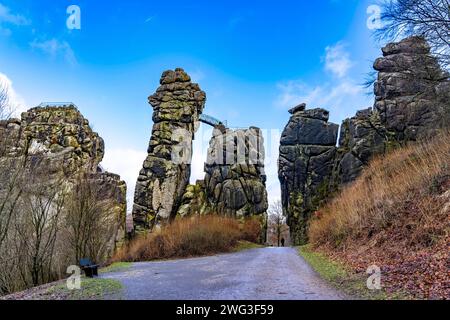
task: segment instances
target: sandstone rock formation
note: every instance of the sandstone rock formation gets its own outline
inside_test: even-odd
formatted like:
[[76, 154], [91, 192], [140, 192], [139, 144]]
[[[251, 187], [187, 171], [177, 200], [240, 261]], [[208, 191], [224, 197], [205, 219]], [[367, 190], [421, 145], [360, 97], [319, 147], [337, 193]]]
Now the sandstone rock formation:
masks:
[[266, 176], [264, 170], [264, 145], [262, 132], [259, 128], [251, 127], [248, 129], [242, 129], [236, 130], [228, 129], [222, 130], [215, 128], [213, 132], [213, 136], [210, 141], [207, 158], [205, 165], [205, 185], [207, 198], [213, 210], [219, 214], [238, 217], [246, 217], [256, 215], [264, 215], [268, 208], [267, 195], [265, 187]]
[[390, 43], [382, 49], [383, 57], [377, 59], [374, 64], [374, 69], [378, 71], [378, 77], [374, 87], [375, 99], [374, 108], [360, 111], [354, 117], [344, 120], [341, 129], [339, 148], [340, 155], [337, 159], [337, 166], [336, 170], [337, 178], [335, 182], [337, 186], [354, 180], [373, 156], [389, 151], [398, 146], [433, 136], [441, 129], [450, 125], [450, 86], [449, 75], [440, 68], [436, 58], [430, 55], [430, 50], [425, 40], [419, 37], [409, 37], [397, 43]]
[[102, 160], [104, 153], [104, 144], [103, 139], [99, 137], [97, 133], [93, 132], [90, 127], [88, 122], [72, 104], [65, 107], [51, 106], [33, 108], [22, 114], [20, 119], [12, 119], [0, 122], [0, 130], [5, 130], [1, 135], [10, 141], [1, 145], [6, 149], [2, 152], [8, 156], [18, 156], [24, 154], [32, 155], [35, 154], [46, 154], [50, 158], [63, 161], [63, 165], [65, 173], [69, 174], [83, 167], [92, 171], [96, 171], [98, 165]]
[[356, 179], [365, 166], [375, 155], [382, 154], [398, 146], [434, 136], [440, 129], [450, 127], [450, 85], [449, 74], [440, 68], [435, 58], [431, 56], [429, 46], [421, 37], [410, 37], [399, 42], [389, 44], [382, 49], [384, 56], [375, 60], [374, 67], [378, 72], [378, 78], [374, 85], [375, 101], [373, 109], [359, 110], [355, 116], [343, 121], [340, 131], [339, 147], [335, 147], [338, 127], [328, 123], [328, 112], [322, 109], [306, 110], [304, 104], [298, 106], [289, 111], [292, 115], [282, 135], [280, 145], [279, 172], [282, 194], [282, 203], [291, 231], [292, 240], [295, 244], [304, 243], [306, 239], [306, 233], [309, 216], [334, 192], [338, 190], [344, 185]]
[[306, 224], [313, 209], [328, 191], [331, 176], [336, 152], [336, 143], [339, 126], [328, 122], [329, 115], [328, 111], [321, 109], [305, 110], [305, 104], [301, 104], [289, 111], [292, 115], [282, 134], [280, 144], [279, 171], [279, 178], [281, 186], [283, 210], [287, 216], [287, 222], [290, 228], [293, 243], [302, 243], [306, 241]]
[[268, 200], [265, 186], [266, 178], [264, 170], [264, 144], [262, 132], [259, 128], [240, 129], [234, 130], [222, 127], [216, 127], [213, 131], [208, 150], [206, 163], [204, 168], [205, 172], [204, 188], [209, 210], [217, 214], [231, 216], [240, 219], [248, 218], [259, 219], [262, 231], [260, 241], [264, 242], [266, 237]]
[[199, 89], [198, 84], [192, 83], [190, 77], [182, 69], [178, 68], [173, 71], [167, 71], [163, 73], [160, 82], [161, 86], [157, 89], [156, 93], [149, 97], [149, 102], [154, 108], [152, 136], [150, 140], [147, 157], [140, 172], [136, 186], [133, 210], [133, 218], [135, 226], [137, 232], [150, 229], [175, 217], [181, 203], [182, 197], [188, 184], [190, 175], [190, 165], [192, 149], [192, 140], [198, 125], [198, 119], [204, 108], [206, 97], [205, 93]]
[[176, 215], [182, 218], [197, 214], [209, 214], [213, 213], [210, 205], [206, 196], [206, 193], [204, 180], [197, 180], [195, 185], [190, 184], [187, 186], [182, 198], [181, 204]]
[[112, 219], [115, 223], [115, 234], [111, 235], [110, 251], [114, 249], [116, 242], [124, 240], [126, 209], [126, 183], [117, 175], [105, 172], [99, 166], [104, 154], [104, 143], [102, 138], [90, 128], [88, 120], [84, 118], [74, 105], [50, 106], [33, 108], [21, 114], [21, 119], [12, 119], [0, 121], [0, 170], [3, 174], [14, 164], [14, 168], [34, 166], [45, 168], [46, 179], [50, 180], [63, 177], [63, 181], [69, 189], [73, 186], [76, 173], [84, 172], [88, 175], [88, 179], [98, 187], [99, 193], [99, 201], [109, 201], [114, 209], [111, 213]]
[[336, 189], [341, 185], [352, 181], [358, 177], [363, 168], [375, 154], [379, 154], [384, 153], [387, 147], [387, 132], [385, 128], [381, 123], [380, 117], [378, 112], [373, 112], [371, 107], [365, 110], [358, 111], [354, 117], [343, 120], [340, 131], [339, 146], [335, 161], [335, 168], [333, 169], [332, 188]]
[[378, 71], [378, 78], [374, 86], [375, 100], [374, 109], [379, 112], [381, 122], [389, 134], [388, 138], [398, 142], [411, 141], [432, 136], [443, 126], [448, 126], [449, 122], [450, 88], [449, 74], [441, 69], [435, 57], [430, 54], [430, 49], [426, 41], [419, 37], [411, 37], [399, 42], [389, 44], [382, 49], [383, 57], [377, 59], [374, 64], [374, 69]]

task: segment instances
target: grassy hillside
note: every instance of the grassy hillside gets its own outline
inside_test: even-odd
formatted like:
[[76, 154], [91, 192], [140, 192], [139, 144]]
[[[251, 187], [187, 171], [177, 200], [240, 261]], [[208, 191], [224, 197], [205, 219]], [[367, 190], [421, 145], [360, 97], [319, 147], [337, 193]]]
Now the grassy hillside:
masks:
[[349, 266], [356, 273], [364, 273], [367, 267], [374, 264], [382, 268], [382, 285], [387, 292], [406, 292], [417, 298], [450, 298], [448, 266], [450, 238], [450, 136], [448, 132], [430, 141], [396, 150], [386, 156], [374, 160], [356, 182], [346, 188], [332, 201], [316, 213], [310, 224], [309, 235], [311, 243], [315, 249]]

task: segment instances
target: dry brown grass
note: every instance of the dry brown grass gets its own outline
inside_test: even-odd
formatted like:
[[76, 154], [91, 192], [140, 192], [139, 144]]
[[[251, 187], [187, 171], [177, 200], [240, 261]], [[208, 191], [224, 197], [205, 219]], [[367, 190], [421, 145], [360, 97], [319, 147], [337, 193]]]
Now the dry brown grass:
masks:
[[188, 218], [178, 219], [171, 224], [162, 228], [159, 232], [155, 232], [135, 239], [127, 246], [119, 250], [114, 257], [112, 261], [144, 261], [182, 257], [198, 256], [231, 251], [237, 244], [239, 240], [256, 241], [259, 237], [261, 229], [255, 220], [251, 219], [241, 223], [236, 219], [214, 215], [207, 215], [205, 216], [195, 216]]
[[[343, 246], [345, 242], [359, 239], [366, 240], [395, 226], [395, 241], [402, 241], [409, 246], [429, 246], [445, 236], [449, 232], [450, 170], [450, 134], [447, 132], [431, 141], [409, 146], [392, 152], [386, 156], [373, 160], [356, 182], [346, 188], [331, 202], [319, 211], [311, 222], [309, 232], [310, 241], [315, 245], [327, 244], [336, 247]], [[381, 236], [376, 241], [384, 241]]]

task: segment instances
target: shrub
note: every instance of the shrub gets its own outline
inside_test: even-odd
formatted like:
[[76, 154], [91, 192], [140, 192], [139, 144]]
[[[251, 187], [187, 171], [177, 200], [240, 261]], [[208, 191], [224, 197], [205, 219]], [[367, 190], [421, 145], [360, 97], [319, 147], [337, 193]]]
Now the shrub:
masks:
[[227, 252], [233, 249], [237, 244], [239, 240], [255, 239], [256, 228], [253, 222], [246, 222], [241, 226], [238, 220], [230, 218], [213, 215], [198, 215], [188, 218], [177, 219], [169, 225], [162, 227], [160, 231], [140, 236], [133, 240], [129, 245], [119, 249], [112, 261], [145, 261], [157, 259], [164, 259], [178, 257], [186, 257], [217, 253], [218, 252]]
[[262, 229], [261, 227], [261, 223], [258, 218], [252, 218], [247, 218], [242, 225], [242, 240], [246, 240], [247, 241], [256, 243], [260, 242], [261, 238]]

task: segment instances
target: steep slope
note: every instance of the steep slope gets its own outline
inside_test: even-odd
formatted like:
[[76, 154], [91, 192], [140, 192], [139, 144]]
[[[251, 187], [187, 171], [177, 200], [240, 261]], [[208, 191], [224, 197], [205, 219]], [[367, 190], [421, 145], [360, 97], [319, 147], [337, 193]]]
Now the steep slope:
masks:
[[401, 148], [383, 157], [373, 160], [354, 183], [344, 189], [327, 205], [315, 212], [311, 221], [309, 232], [310, 241], [318, 251], [322, 251], [349, 266], [354, 272], [364, 273], [371, 264], [381, 267], [382, 285], [387, 291], [403, 291], [419, 298], [450, 298], [449, 252], [450, 242], [450, 134], [446, 131], [429, 142]]

